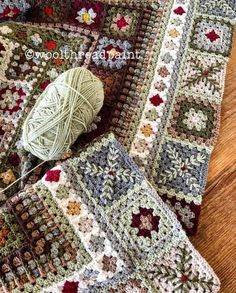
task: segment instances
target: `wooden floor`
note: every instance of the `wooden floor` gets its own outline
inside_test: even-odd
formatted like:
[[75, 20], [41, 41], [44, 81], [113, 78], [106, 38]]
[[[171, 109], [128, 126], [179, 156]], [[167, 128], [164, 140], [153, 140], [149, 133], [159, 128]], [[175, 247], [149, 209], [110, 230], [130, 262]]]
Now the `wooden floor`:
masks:
[[222, 293], [236, 293], [236, 32], [235, 34], [232, 54], [228, 66], [225, 89], [222, 108], [222, 112], [221, 127], [219, 139], [211, 159], [207, 188], [204, 198], [198, 234], [190, 240], [211, 265], [220, 279], [222, 284]]

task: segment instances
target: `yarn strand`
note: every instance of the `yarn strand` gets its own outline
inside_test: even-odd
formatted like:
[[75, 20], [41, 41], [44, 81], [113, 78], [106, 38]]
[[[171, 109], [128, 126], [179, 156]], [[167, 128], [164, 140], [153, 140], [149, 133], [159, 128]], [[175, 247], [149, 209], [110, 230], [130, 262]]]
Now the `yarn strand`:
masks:
[[2, 194], [11, 187], [15, 184], [20, 181], [25, 177], [31, 173], [46, 162], [47, 161], [44, 161], [42, 162], [32, 169], [28, 171], [28, 172], [24, 174], [9, 185], [5, 188], [1, 190], [0, 189], [0, 194]]

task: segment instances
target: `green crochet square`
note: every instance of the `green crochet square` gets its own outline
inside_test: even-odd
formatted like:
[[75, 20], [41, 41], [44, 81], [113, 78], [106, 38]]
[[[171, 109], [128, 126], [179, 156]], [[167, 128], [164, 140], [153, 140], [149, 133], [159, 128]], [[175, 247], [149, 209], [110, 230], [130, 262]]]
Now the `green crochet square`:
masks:
[[[137, 187], [135, 190], [127, 192], [126, 198], [122, 199], [111, 208], [106, 210], [106, 212], [110, 218], [110, 222], [113, 226], [115, 230], [119, 233], [119, 237], [125, 247], [126, 246], [132, 256], [139, 260], [138, 266], [141, 268], [144, 264], [152, 262], [153, 256], [160, 256], [164, 253], [165, 249], [169, 249], [169, 245], [173, 245], [174, 241], [170, 242], [167, 240], [175, 237], [172, 232], [177, 228], [173, 220], [166, 213], [164, 204], [156, 198], [155, 193], [150, 192], [145, 185]], [[113, 217], [115, 213], [117, 217]]]
[[230, 54], [232, 42], [232, 36], [233, 26], [231, 23], [224, 20], [219, 20], [213, 17], [208, 17], [204, 18], [200, 17], [195, 19], [194, 27], [191, 38], [190, 47], [196, 50], [205, 51], [219, 55], [227, 56]]
[[124, 37], [131, 37], [135, 34], [138, 23], [139, 17], [140, 15], [137, 10], [131, 10], [123, 8], [118, 8], [113, 6], [109, 10], [108, 8], [107, 16], [105, 20], [104, 28], [104, 32], [115, 36]]
[[195, 52], [189, 51], [185, 65], [183, 69], [182, 78], [180, 85], [181, 87], [181, 93], [185, 94], [187, 93], [191, 95], [198, 96], [204, 99], [218, 103], [220, 103], [223, 92], [223, 87], [225, 72], [225, 62], [224, 58], [209, 55], [209, 53]]
[[219, 126], [219, 122], [220, 106], [213, 102], [206, 101], [199, 98], [195, 98], [190, 96], [181, 96], [176, 98], [176, 102], [173, 107], [171, 124], [168, 129], [169, 134], [173, 135], [176, 138], [180, 138], [185, 140], [189, 142], [196, 142], [199, 144], [204, 144], [208, 146], [214, 145], [218, 132]]

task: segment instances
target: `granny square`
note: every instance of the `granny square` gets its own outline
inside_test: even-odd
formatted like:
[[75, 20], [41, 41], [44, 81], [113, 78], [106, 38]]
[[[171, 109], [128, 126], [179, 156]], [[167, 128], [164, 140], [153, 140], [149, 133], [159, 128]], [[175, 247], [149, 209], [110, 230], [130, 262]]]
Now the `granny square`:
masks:
[[[101, 66], [106, 69], [114, 69], [119, 70], [125, 67], [128, 63], [128, 57], [126, 58], [131, 51], [132, 47], [131, 43], [125, 40], [123, 41], [119, 39], [118, 40], [110, 39], [106, 37], [101, 37], [103, 38], [99, 39], [98, 44], [96, 48], [92, 57], [93, 62], [98, 66], [102, 65]], [[118, 54], [120, 54], [120, 56], [124, 56], [124, 58], [117, 58]], [[104, 55], [104, 57], [100, 57]]]
[[[137, 184], [144, 178], [142, 174], [136, 167], [136, 173], [131, 169], [134, 169], [132, 161], [122, 156], [122, 153], [119, 149], [115, 141], [114, 146], [109, 145], [107, 146], [103, 146], [100, 153], [95, 156], [92, 154], [83, 159], [78, 166], [78, 172], [80, 172], [82, 177], [81, 179], [88, 187], [92, 188], [92, 192], [94, 196], [97, 200], [99, 204], [107, 208], [107, 206], [112, 206], [113, 202], [119, 199]], [[94, 174], [92, 178], [88, 175], [91, 173]]]
[[[134, 192], [128, 192], [125, 200], [120, 200], [119, 204], [117, 203], [114, 207], [109, 209], [108, 214], [113, 226], [115, 230], [119, 232], [127, 248], [134, 257], [140, 258], [140, 264], [144, 266], [146, 262], [148, 263], [154, 256], [161, 255], [168, 245], [168, 242], [173, 235], [174, 228], [172, 221], [169, 219], [167, 214], [163, 211], [161, 206], [155, 201], [156, 194], [148, 192], [146, 188], [135, 188]], [[114, 213], [118, 214], [114, 219]]]
[[130, 37], [134, 35], [136, 31], [138, 24], [139, 16], [139, 12], [135, 10], [131, 10], [123, 8], [117, 8], [113, 6], [107, 11], [107, 15], [105, 20], [104, 31], [106, 33], [110, 33], [111, 35], [123, 37]]
[[173, 194], [177, 194], [177, 196], [184, 199], [188, 202], [192, 201], [197, 204], [200, 204], [199, 196], [202, 192], [205, 186], [206, 181], [205, 177], [206, 177], [207, 170], [205, 164], [204, 165], [205, 160], [209, 158], [209, 154], [203, 149], [196, 147], [191, 147], [187, 144], [170, 139], [165, 142], [162, 146], [162, 151], [160, 152], [160, 156], [157, 162], [155, 175], [154, 179], [158, 190], [162, 192], [169, 192]]
[[[70, 22], [74, 24], [74, 25], [78, 25], [82, 26], [86, 28], [95, 29], [100, 29], [104, 21], [105, 12], [104, 9], [104, 5], [100, 2], [94, 2], [81, 0], [77, 0], [75, 1], [70, 3], [71, 5]], [[36, 9], [41, 10], [41, 6], [39, 4], [39, 6], [34, 9]]]
[[216, 101], [215, 102], [220, 104], [221, 100], [223, 87], [225, 72], [224, 59], [217, 58], [208, 54], [198, 53], [193, 51], [189, 53], [187, 58], [185, 67], [182, 75], [181, 86], [183, 93], [188, 93], [192, 95], [200, 96], [204, 99]]
[[176, 97], [176, 104], [174, 104], [172, 113], [173, 117], [171, 121], [172, 125], [168, 129], [169, 133], [174, 137], [179, 137], [184, 140], [185, 139], [192, 142], [197, 142], [201, 144], [213, 145], [218, 134], [219, 124], [218, 120], [220, 109], [219, 105], [205, 100], [200, 100], [200, 98], [184, 97]]
[[220, 22], [213, 18], [197, 18], [194, 24], [194, 29], [192, 34], [191, 45], [192, 48], [201, 50], [202, 51], [206, 51], [211, 53], [220, 54], [224, 56], [228, 56], [230, 52], [231, 47], [232, 35], [232, 25], [228, 22]]

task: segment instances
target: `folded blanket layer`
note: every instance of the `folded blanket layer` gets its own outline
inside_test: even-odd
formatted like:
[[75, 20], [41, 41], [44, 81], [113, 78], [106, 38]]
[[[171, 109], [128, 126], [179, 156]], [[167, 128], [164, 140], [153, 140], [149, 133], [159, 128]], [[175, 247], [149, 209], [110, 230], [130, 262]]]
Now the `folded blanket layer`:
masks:
[[105, 292], [217, 292], [219, 288], [219, 282], [212, 270], [205, 261], [195, 250], [190, 243], [174, 215], [167, 207], [149, 184], [134, 162], [130, 158], [121, 145], [115, 140], [113, 134], [100, 139], [88, 147], [77, 157], [57, 166], [46, 173], [42, 180], [22, 191], [7, 201], [0, 211], [0, 226], [2, 234], [0, 252], [4, 257], [0, 259], [0, 271], [1, 277], [0, 290], [6, 292]]

